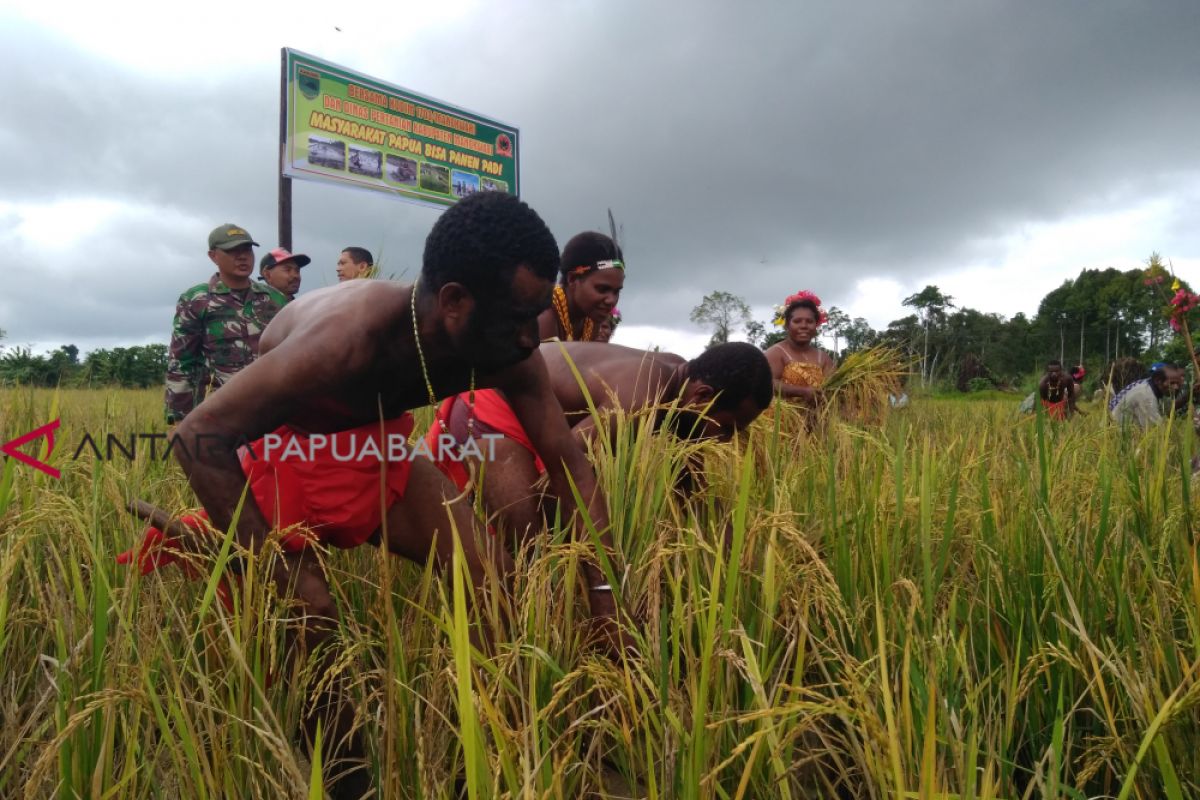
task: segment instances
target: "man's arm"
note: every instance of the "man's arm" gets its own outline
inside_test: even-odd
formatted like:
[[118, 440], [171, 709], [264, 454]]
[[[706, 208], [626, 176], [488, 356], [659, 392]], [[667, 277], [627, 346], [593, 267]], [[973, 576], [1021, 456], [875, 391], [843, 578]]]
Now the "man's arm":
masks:
[[1173, 403], [1172, 416], [1186, 415], [1189, 403], [1189, 393], [1185, 384], [1175, 391], [1173, 399]]
[[200, 301], [189, 299], [186, 293], [178, 299], [167, 363], [165, 398], [165, 415], [168, 423], [177, 423], [192, 411], [200, 382], [196, 379], [203, 374], [204, 367], [202, 348], [204, 332]]
[[[506, 372], [500, 386], [514, 412], [546, 466], [552, 490], [568, 512], [575, 507], [568, 474], [587, 505], [588, 513], [600, 535], [601, 543], [611, 556], [613, 552], [606, 499], [596, 483], [594, 471], [581, 446], [573, 437], [560, 404], [552, 391], [544, 360], [540, 352], [534, 352], [532, 356]], [[611, 616], [616, 612], [611, 592], [591, 591], [589, 597], [593, 614], [597, 616]], [[589, 587], [603, 586], [608, 582], [596, 563], [584, 563], [584, 569]]]
[[1072, 381], [1070, 391], [1068, 395], [1068, 400], [1069, 414], [1078, 414], [1086, 417], [1087, 413], [1078, 407], [1078, 401], [1082, 387], [1078, 382]]
[[1041, 400], [1048, 401], [1049, 376], [1044, 376], [1040, 381], [1038, 385], [1038, 395]]
[[[353, 337], [324, 336], [317, 332], [304, 336], [303, 350], [298, 338], [290, 338], [246, 367], [200, 405], [178, 426], [175, 453], [194, 491], [216, 528], [227, 530], [247, 482], [236, 451], [237, 445], [258, 439], [282, 425], [305, 397], [319, 396], [351, 378], [364, 360], [371, 357], [369, 344]], [[237, 538], [242, 546], [253, 551], [260, 546], [271, 525], [248, 493], [238, 521]], [[343, 344], [354, 341], [354, 348]]]

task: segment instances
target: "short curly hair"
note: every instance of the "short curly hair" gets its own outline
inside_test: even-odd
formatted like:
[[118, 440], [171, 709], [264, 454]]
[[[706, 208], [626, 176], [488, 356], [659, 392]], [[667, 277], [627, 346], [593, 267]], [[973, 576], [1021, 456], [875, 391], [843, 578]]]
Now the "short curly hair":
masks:
[[733, 410], [748, 397], [752, 399], [757, 407], [764, 410], [769, 406], [773, 396], [773, 388], [771, 368], [763, 352], [753, 345], [741, 342], [731, 342], [712, 347], [688, 363], [688, 378], [703, 382], [719, 393], [712, 406], [713, 411]]
[[559, 263], [558, 247], [553, 235], [538, 214], [515, 196], [500, 192], [478, 192], [460, 201], [442, 214], [426, 239], [421, 276], [424, 291], [437, 291], [448, 282], [460, 283], [477, 298], [499, 299], [509, 297], [514, 273], [518, 266], [525, 265], [541, 278], [553, 281], [557, 274]]

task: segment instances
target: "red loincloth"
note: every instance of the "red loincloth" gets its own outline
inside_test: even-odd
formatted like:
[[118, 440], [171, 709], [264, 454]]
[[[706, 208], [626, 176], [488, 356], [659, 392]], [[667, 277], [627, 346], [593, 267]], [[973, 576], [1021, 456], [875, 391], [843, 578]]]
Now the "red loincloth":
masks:
[[[510, 406], [498, 391], [491, 389], [482, 389], [474, 391], [474, 432], [478, 435], [493, 433], [500, 434], [521, 445], [533, 455], [539, 473], [545, 472], [545, 467], [532, 442]], [[436, 419], [426, 436], [426, 441], [439, 469], [451, 479], [460, 490], [466, 487], [470, 479], [468, 469], [462, 461], [448, 458], [439, 458], [439, 438], [444, 432]], [[467, 441], [465, 425], [456, 424], [458, 415], [468, 408], [470, 393], [463, 393], [443, 401], [437, 412], [437, 418], [446, 422], [456, 443], [461, 446]]]
[[1057, 402], [1053, 402], [1043, 399], [1041, 402], [1049, 419], [1062, 421], [1067, 419], [1067, 405], [1068, 401], [1064, 399]]
[[[241, 450], [241, 464], [257, 506], [276, 529], [302, 527], [284, 534], [280, 542], [289, 551], [299, 551], [310, 544], [310, 532], [322, 543], [341, 548], [353, 548], [365, 542], [382, 525], [382, 516], [404, 493], [411, 469], [410, 459], [387, 460], [389, 436], [407, 438], [413, 430], [413, 415], [406, 413], [395, 419], [374, 423], [328, 435], [325, 446], [309, 448], [310, 437], [283, 426], [273, 433], [280, 438], [268, 444], [266, 437]], [[138, 562], [143, 574], [178, 560], [163, 532], [150, 526], [139, 549]], [[357, 460], [368, 439], [373, 441], [384, 460], [371, 456]], [[204, 528], [198, 518], [208, 519], [202, 512], [195, 518], [181, 519], [192, 528]], [[132, 561], [132, 549], [117, 557], [120, 564]], [[289, 445], [299, 446], [303, 456], [288, 453]], [[383, 491], [381, 498], [381, 465], [386, 465]]]

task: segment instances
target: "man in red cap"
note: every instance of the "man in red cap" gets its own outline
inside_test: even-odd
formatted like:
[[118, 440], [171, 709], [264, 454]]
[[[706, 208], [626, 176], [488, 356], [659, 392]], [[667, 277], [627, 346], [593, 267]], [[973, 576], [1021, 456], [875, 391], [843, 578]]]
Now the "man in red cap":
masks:
[[294, 299], [299, 290], [301, 283], [300, 269], [310, 263], [311, 259], [307, 255], [290, 253], [286, 248], [278, 247], [263, 255], [260, 261], [260, 278], [266, 283], [285, 295], [289, 302]]

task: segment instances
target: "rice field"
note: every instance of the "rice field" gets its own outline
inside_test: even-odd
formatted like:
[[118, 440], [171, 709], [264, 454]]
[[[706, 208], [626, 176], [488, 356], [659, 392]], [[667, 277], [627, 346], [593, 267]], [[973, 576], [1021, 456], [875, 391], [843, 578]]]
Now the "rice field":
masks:
[[[340, 612], [338, 674], [353, 700], [379, 796], [393, 798], [1133, 798], [1200, 797], [1200, 586], [1190, 428], [1183, 422], [1131, 437], [1106, 424], [1101, 408], [1065, 426], [1014, 415], [1018, 397], [1009, 402], [921, 400], [869, 427], [833, 421], [810, 432], [793, 408], [774, 408], [731, 448], [706, 447], [709, 488], [701, 501], [682, 507], [672, 497], [675, 472], [696, 447], [652, 435], [637, 419], [624, 421], [615, 446], [595, 456], [628, 573], [613, 575], [622, 606], [638, 619], [639, 656], [615, 664], [586, 650], [580, 558], [591, 547], [553, 529], [521, 552], [510, 590], [464, 591], [459, 569], [446, 576], [367, 547], [327, 554]], [[0, 442], [62, 416], [51, 463], [63, 472], [58, 480], [7, 458], [0, 481], [0, 798], [317, 798], [339, 762], [305, 757], [295, 738], [305, 696], [304, 663], [286, 657], [283, 635], [292, 611], [260, 580], [239, 584], [230, 611], [217, 599], [213, 563], [194, 581], [175, 566], [143, 578], [113, 559], [140, 540], [142, 526], [122, 509], [135, 496], [178, 513], [195, 505], [177, 465], [148, 457], [97, 459], [90, 449], [72, 458], [83, 434], [162, 431], [159, 391], [0, 390]]]

